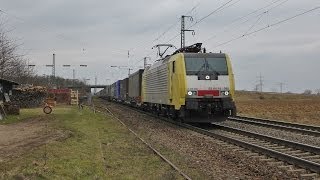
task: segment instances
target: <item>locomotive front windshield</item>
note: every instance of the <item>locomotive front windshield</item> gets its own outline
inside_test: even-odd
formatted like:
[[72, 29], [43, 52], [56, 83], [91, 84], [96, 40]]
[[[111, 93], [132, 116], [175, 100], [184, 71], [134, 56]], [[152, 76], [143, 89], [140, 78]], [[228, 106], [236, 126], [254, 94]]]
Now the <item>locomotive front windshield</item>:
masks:
[[218, 75], [228, 75], [227, 65], [226, 60], [226, 58], [222, 57], [212, 57], [206, 58], [200, 57], [202, 58], [187, 57], [189, 58], [185, 58], [186, 70], [186, 74], [189, 75], [196, 75], [200, 73], [201, 72], [213, 72]]

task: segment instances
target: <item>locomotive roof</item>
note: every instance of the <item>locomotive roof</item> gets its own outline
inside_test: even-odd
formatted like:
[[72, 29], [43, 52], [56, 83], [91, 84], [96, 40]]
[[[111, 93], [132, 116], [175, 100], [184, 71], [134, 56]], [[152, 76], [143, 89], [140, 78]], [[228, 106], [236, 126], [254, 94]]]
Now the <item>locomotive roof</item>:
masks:
[[223, 53], [183, 53], [185, 58], [223, 58], [227, 56]]

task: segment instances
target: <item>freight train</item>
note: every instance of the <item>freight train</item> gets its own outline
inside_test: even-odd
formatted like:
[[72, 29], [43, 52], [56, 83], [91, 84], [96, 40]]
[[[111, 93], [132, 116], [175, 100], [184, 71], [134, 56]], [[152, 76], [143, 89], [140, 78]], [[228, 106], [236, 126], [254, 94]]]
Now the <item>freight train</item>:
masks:
[[235, 91], [234, 78], [230, 59], [228, 55], [224, 53], [206, 53], [205, 49], [201, 48], [201, 42], [187, 47], [179, 49], [172, 54], [158, 60], [152, 65], [144, 69], [139, 70], [123, 80], [119, 80], [108, 86], [99, 93], [110, 100], [121, 102], [140, 108], [146, 111], [153, 112], [157, 114], [169, 117], [173, 119], [185, 122], [211, 122], [223, 119], [227, 116], [231, 116], [236, 115], [236, 107], [234, 101], [234, 95]]

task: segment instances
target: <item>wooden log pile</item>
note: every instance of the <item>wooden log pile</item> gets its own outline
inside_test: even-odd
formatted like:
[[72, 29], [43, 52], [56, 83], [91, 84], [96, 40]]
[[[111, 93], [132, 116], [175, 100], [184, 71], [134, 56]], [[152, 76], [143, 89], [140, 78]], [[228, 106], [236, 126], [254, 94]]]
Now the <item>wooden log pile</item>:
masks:
[[9, 103], [4, 103], [4, 105], [5, 111], [7, 115], [19, 115], [20, 113], [20, 109], [18, 105], [11, 103], [13, 102], [7, 102]]
[[47, 97], [47, 89], [46, 87], [38, 86], [34, 86], [30, 87], [26, 87], [18, 88], [13, 89], [11, 99], [12, 102], [17, 105], [21, 108], [30, 108], [39, 107], [43, 106], [45, 98]]

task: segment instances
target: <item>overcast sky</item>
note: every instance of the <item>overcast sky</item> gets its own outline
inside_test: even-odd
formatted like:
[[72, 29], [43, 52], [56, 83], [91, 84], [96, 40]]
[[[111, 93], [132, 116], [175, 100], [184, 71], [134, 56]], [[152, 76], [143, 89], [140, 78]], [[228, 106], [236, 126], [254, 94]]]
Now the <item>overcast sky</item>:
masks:
[[[19, 50], [30, 60], [30, 64], [35, 64], [38, 75], [51, 74], [51, 69], [44, 66], [52, 63], [52, 54], [56, 53], [57, 75], [72, 79], [72, 69], [76, 69], [76, 77], [80, 79], [87, 78], [92, 85], [96, 75], [100, 84], [105, 84], [120, 78], [124, 78], [129, 72], [125, 69], [111, 68], [110, 65], [128, 66], [128, 64], [136, 70], [143, 65], [142, 57], [151, 56], [150, 64], [156, 60], [156, 51], [150, 48], [159, 43], [172, 43], [177, 47], [181, 46], [179, 33], [180, 26], [179, 17], [184, 14], [193, 16], [193, 21], [186, 20], [187, 27], [197, 22], [191, 29], [195, 30], [194, 37], [190, 32], [186, 33], [186, 45], [202, 41], [209, 52], [227, 52], [231, 58], [236, 80], [236, 89], [252, 90], [257, 83], [260, 72], [263, 77], [265, 91], [279, 90], [279, 82], [285, 83], [284, 91], [302, 92], [306, 89], [320, 89], [320, 57], [320, 9], [311, 12], [264, 30], [224, 44], [228, 41], [288, 18], [320, 6], [320, 0], [215, 0], [165, 0], [159, 1], [141, 0], [129, 1], [119, 0], [115, 1], [103, 0], [67, 0], [31, 0], [27, 1], [15, 0], [1, 0], [1, 6], [0, 19], [6, 23], [6, 29], [10, 30], [10, 36], [22, 44]], [[219, 7], [228, 2], [225, 8], [201, 20]], [[71, 68], [63, 68], [62, 64], [72, 64]], [[88, 68], [80, 68], [79, 64], [87, 64]], [[251, 13], [243, 19], [236, 19]], [[128, 59], [128, 49], [131, 53]]]

